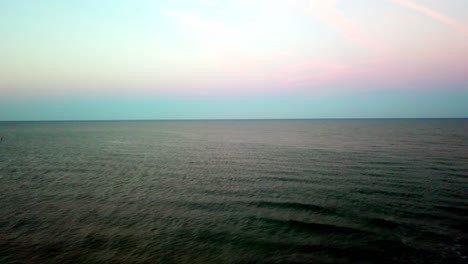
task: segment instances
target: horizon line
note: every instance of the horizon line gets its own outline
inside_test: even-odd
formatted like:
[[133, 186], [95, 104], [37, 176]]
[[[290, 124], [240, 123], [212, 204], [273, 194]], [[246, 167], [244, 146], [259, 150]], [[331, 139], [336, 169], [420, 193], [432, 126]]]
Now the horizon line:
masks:
[[338, 118], [209, 118], [177, 119], [71, 119], [67, 120], [63, 119], [39, 120], [0, 120], [0, 122], [128, 122], [169, 121], [304, 121], [311, 120], [309, 121], [318, 120], [408, 120], [423, 119], [427, 120], [444, 119], [468, 119], [468, 117], [366, 117], [346, 118], [342, 118], [336, 117]]

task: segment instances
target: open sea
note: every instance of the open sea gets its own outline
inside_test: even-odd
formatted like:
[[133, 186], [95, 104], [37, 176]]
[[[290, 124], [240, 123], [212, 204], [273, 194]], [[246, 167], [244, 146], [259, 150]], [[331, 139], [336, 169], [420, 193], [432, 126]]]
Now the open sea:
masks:
[[468, 119], [390, 119], [386, 120], [278, 120], [224, 121], [137, 121], [75, 122], [0, 122], [0, 133], [4, 138], [0, 145], [0, 263], [468, 263]]

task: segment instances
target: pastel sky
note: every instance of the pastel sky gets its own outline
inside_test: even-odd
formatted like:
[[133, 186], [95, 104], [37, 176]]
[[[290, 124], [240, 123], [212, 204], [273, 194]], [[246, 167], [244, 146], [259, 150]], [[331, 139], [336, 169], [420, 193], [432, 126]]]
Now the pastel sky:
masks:
[[153, 0], [9, 0], [0, 0], [0, 120], [140, 119], [308, 118], [468, 117], [468, 1], [464, 0]]

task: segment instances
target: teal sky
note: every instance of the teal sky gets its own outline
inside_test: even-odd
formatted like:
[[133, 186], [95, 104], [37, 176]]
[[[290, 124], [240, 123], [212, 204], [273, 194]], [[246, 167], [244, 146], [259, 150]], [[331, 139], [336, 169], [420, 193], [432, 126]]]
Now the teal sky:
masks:
[[468, 0], [262, 0], [170, 0], [164, 1], [136, 0], [69, 0], [17, 0], [0, 2], [0, 120], [166, 119], [313, 118], [468, 117]]

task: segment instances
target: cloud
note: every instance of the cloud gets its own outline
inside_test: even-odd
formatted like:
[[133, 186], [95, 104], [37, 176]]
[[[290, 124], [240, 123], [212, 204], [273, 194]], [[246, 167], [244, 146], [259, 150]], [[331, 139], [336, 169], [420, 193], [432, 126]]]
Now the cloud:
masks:
[[355, 23], [351, 20], [347, 18], [338, 10], [337, 5], [338, 0], [309, 0], [309, 12], [313, 15], [317, 17], [325, 23], [332, 27], [336, 30], [341, 33], [349, 40], [356, 45], [365, 49], [372, 51], [382, 51], [387, 49], [383, 44], [377, 41], [370, 36], [361, 28]]
[[278, 78], [281, 84], [289, 86], [300, 86], [306, 84], [312, 84], [316, 85], [334, 81], [348, 75], [352, 70], [352, 66], [342, 63], [335, 63], [316, 60], [312, 61], [308, 60], [304, 60], [296, 63], [289, 64], [279, 71], [275, 73], [276, 78]]
[[448, 26], [464, 34], [468, 35], [468, 26], [465, 25], [453, 19], [442, 14], [427, 7], [413, 2], [414, 1], [406, 0], [390, 0], [390, 1], [425, 15], [439, 22]]
[[[328, 25], [341, 34], [352, 44], [365, 50], [373, 55], [381, 56], [389, 50], [385, 45], [374, 39], [363, 29], [353, 21], [349, 19], [340, 12], [337, 6], [338, 0], [309, 0], [308, 13], [318, 18], [324, 23]], [[306, 60], [298, 63], [288, 64], [287, 68], [278, 72], [276, 75], [283, 85], [292, 86], [298, 86], [321, 85], [325, 83], [334, 82], [351, 77], [356, 74], [356, 69], [351, 64], [342, 62], [330, 61], [319, 61], [316, 59], [310, 61]]]

